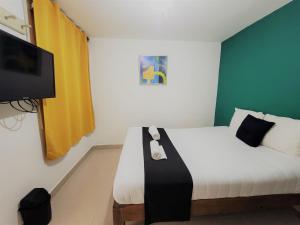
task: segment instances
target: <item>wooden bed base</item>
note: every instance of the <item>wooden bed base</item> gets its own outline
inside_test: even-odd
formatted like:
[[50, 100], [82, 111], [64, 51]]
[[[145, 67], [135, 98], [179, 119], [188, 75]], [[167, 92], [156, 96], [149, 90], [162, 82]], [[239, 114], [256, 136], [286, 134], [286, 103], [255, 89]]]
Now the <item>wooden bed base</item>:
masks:
[[[191, 215], [193, 216], [212, 215], [232, 213], [255, 210], [262, 208], [286, 208], [295, 206], [300, 205], [300, 194], [287, 194], [283, 195], [268, 195], [264, 196], [244, 197], [231, 198], [213, 199], [193, 200], [192, 203]], [[113, 215], [114, 225], [125, 225], [125, 221], [144, 221], [144, 204], [134, 204], [130, 205], [120, 204], [114, 201], [113, 210]]]

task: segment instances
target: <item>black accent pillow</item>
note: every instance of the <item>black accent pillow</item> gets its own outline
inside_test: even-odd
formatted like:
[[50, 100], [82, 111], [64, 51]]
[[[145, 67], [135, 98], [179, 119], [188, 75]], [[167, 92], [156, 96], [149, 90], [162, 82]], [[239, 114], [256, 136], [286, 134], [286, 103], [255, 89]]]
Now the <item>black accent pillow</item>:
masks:
[[260, 119], [257, 118], [251, 115], [248, 115], [241, 124], [237, 131], [236, 136], [238, 138], [247, 144], [253, 147], [258, 147], [261, 143], [263, 139], [266, 134], [275, 124], [274, 122], [270, 122]]

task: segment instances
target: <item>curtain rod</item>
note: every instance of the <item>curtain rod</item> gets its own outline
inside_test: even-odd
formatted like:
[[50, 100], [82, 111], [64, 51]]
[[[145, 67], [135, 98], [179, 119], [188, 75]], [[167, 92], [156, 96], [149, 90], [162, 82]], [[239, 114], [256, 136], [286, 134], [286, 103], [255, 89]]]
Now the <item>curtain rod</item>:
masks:
[[[73, 23], [81, 32], [85, 33], [87, 37], [87, 41], [91, 40], [90, 39], [86, 32], [70, 17], [69, 17], [65, 11], [61, 8], [60, 7], [60, 11], [72, 22], [73, 22]], [[33, 10], [34, 7], [33, 0], [31, 0], [31, 6]], [[55, 0], [49, 0], [54, 3], [57, 1]]]
[[[71, 18], [69, 17], [65, 11], [61, 8], [60, 7], [60, 11], [72, 22], [73, 22], [76, 27], [80, 30], [81, 30], [81, 32], [85, 33], [87, 35], [87, 33]], [[89, 37], [87, 36], [87, 40], [89, 41]], [[55, 0], [51, 0], [54, 2], [55, 2]]]

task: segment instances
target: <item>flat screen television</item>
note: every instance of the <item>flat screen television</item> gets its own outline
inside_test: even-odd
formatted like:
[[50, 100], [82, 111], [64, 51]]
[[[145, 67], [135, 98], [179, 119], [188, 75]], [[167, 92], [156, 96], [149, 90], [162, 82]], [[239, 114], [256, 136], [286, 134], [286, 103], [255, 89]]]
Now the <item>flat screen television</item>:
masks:
[[53, 54], [43, 49], [33, 45], [23, 40], [1, 30], [0, 31], [0, 102], [12, 101], [28, 99], [34, 99], [51, 98], [55, 97], [55, 87], [54, 64], [54, 58]]

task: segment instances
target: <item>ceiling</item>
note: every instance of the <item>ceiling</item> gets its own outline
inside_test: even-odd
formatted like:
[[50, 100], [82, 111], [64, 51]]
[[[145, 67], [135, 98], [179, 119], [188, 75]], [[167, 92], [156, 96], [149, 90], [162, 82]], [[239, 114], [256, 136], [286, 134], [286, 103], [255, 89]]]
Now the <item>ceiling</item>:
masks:
[[92, 37], [121, 38], [151, 39], [160, 40], [212, 41], [223, 41], [260, 19], [286, 4], [292, 0], [57, 0], [61, 7], [67, 14], [71, 18], [84, 30]]

